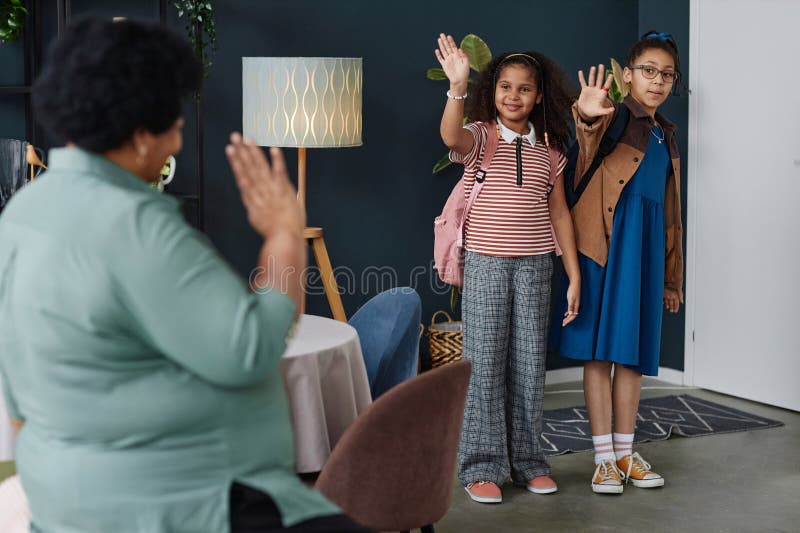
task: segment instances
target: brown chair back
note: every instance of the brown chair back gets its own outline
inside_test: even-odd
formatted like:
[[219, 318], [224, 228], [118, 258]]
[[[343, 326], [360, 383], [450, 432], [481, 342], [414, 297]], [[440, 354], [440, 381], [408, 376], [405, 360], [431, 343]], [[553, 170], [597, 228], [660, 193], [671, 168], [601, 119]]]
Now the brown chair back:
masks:
[[465, 360], [437, 368], [398, 385], [377, 399], [348, 429], [337, 444], [317, 480], [316, 487], [347, 514], [365, 526], [380, 531], [410, 530], [434, 523], [443, 517], [450, 505], [456, 462], [456, 455], [470, 374], [471, 363]]

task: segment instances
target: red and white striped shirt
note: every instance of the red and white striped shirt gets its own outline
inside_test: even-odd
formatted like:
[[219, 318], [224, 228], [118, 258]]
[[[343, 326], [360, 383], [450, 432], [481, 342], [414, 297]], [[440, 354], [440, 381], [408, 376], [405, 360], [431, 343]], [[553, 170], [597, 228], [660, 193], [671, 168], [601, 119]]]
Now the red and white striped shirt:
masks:
[[[487, 255], [501, 257], [519, 257], [549, 253], [555, 250], [547, 196], [550, 178], [550, 158], [546, 145], [535, 141], [532, 125], [530, 135], [522, 136], [522, 186], [517, 185], [516, 134], [501, 125], [503, 134], [488, 170], [482, 191], [474, 203], [465, 224], [465, 246], [467, 250]], [[472, 150], [467, 154], [450, 153], [451, 161], [464, 164], [464, 188], [467, 199], [475, 182], [475, 176], [482, 160], [487, 134], [497, 135], [496, 130], [488, 131], [489, 124], [475, 121], [465, 126], [475, 139]], [[562, 172], [566, 164], [566, 157], [559, 153], [557, 175]]]

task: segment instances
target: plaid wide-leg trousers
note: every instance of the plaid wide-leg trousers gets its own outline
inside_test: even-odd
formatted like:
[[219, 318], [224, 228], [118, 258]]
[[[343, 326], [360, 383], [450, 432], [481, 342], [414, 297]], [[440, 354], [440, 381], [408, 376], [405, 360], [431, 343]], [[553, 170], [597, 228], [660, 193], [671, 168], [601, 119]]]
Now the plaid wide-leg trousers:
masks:
[[494, 257], [466, 251], [462, 302], [463, 340], [463, 357], [473, 362], [466, 403], [458, 455], [458, 477], [464, 485], [478, 481], [490, 481], [501, 485], [511, 476], [513, 483], [524, 484], [533, 477], [550, 474], [541, 443], [543, 400], [553, 257], [549, 254], [515, 258]]

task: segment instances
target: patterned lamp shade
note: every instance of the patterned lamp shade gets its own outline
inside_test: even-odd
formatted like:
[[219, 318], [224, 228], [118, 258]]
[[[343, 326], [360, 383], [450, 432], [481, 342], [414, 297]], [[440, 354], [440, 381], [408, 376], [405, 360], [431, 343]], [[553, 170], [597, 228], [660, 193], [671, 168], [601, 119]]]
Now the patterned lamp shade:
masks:
[[243, 133], [261, 146], [318, 148], [362, 146], [362, 58], [243, 57]]

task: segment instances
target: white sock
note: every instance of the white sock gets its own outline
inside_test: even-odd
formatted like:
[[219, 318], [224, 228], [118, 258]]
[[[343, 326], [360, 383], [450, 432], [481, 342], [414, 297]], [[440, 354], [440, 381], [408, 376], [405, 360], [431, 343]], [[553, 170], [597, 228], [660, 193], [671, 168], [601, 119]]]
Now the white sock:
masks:
[[632, 453], [632, 449], [634, 434], [623, 434], [614, 432], [613, 435], [613, 443], [615, 455], [617, 460], [621, 459], [623, 457]]
[[606, 435], [592, 436], [592, 438], [595, 454], [595, 464], [600, 464], [601, 462], [606, 460], [615, 461], [615, 456], [613, 448], [612, 434], [604, 434]]

